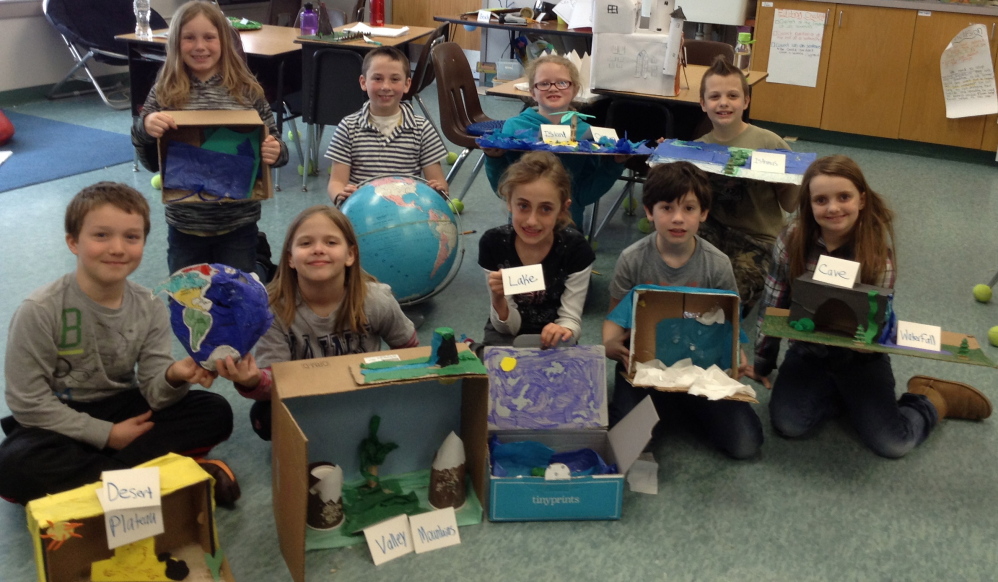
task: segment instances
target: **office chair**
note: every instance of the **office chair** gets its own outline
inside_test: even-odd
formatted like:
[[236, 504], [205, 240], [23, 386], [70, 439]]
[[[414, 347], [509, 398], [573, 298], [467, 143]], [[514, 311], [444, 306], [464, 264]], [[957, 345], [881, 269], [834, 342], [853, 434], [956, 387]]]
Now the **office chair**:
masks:
[[[108, 107], [120, 110], [130, 108], [130, 97], [126, 88], [107, 88], [100, 85], [90, 68], [89, 62], [94, 61], [117, 66], [128, 65], [128, 56], [120, 51], [124, 48], [114, 39], [116, 35], [131, 33], [135, 31], [135, 20], [131, 0], [44, 0], [42, 7], [45, 17], [61, 36], [75, 63], [64, 78], [49, 91], [47, 98], [56, 99], [78, 95], [83, 92], [74, 91], [59, 93], [64, 85], [71, 80], [89, 81]], [[167, 28], [167, 23], [157, 11], [151, 10], [150, 27], [156, 29]], [[123, 99], [110, 99], [108, 95], [123, 94]], [[85, 76], [77, 74], [82, 70]]]
[[[445, 42], [431, 48], [432, 62], [436, 78], [442, 130], [447, 139], [464, 149], [453, 165], [446, 178], [449, 185], [457, 174], [471, 150], [479, 148], [474, 140], [485, 132], [482, 128], [476, 131], [471, 126], [501, 128], [501, 121], [494, 120], [485, 115], [482, 109], [471, 67], [461, 47], [455, 42]], [[476, 162], [471, 176], [467, 183], [456, 198], [460, 200], [464, 197], [484, 163], [484, 153]]]
[[728, 63], [734, 63], [734, 49], [731, 45], [722, 42], [699, 40], [686, 40], [683, 45], [687, 64], [709, 66], [713, 63], [714, 58], [719, 55], [723, 55]]
[[[346, 116], [359, 110], [369, 98], [356, 81], [361, 75], [363, 59], [359, 52], [343, 49], [323, 48], [314, 53], [311, 79], [307, 80], [312, 90], [310, 103], [303, 103], [309, 120], [305, 145], [306, 151], [303, 173], [302, 189], [307, 192], [307, 181], [311, 168], [317, 168], [321, 137], [326, 124], [336, 125]], [[320, 129], [315, 132], [316, 124]]]
[[435, 77], [432, 61], [431, 51], [437, 45], [448, 41], [449, 33], [449, 24], [445, 23], [439, 27], [431, 34], [421, 50], [412, 78], [409, 91], [403, 96], [403, 100], [414, 101], [420, 108], [423, 114], [437, 132], [443, 138], [437, 125], [420, 97], [420, 93], [434, 81]]

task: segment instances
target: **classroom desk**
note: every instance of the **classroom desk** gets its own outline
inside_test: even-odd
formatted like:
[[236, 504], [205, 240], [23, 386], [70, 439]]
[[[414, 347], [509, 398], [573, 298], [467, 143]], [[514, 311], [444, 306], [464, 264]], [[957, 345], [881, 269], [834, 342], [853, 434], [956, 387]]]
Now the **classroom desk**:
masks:
[[[263, 87], [269, 99], [275, 102], [282, 100], [285, 90], [285, 71], [294, 68], [294, 62], [289, 67], [288, 62], [299, 57], [302, 47], [294, 42], [301, 32], [294, 28], [264, 25], [260, 30], [240, 31], [240, 36], [249, 67]], [[158, 35], [150, 39], [140, 39], [133, 33], [115, 36], [116, 40], [126, 43], [129, 67], [132, 111], [133, 117], [137, 115], [155, 81], [156, 76], [165, 59], [166, 51], [166, 29], [153, 32]]]
[[[378, 46], [367, 42], [363, 39], [335, 42], [334, 41], [296, 37], [294, 42], [300, 44], [302, 51], [302, 119], [306, 127], [304, 166], [308, 168], [318, 168], [318, 159], [321, 148], [321, 132], [315, 132], [315, 125], [325, 123], [320, 119], [315, 119], [317, 110], [313, 102], [315, 89], [312, 85], [314, 55], [318, 50], [332, 48], [352, 50], [364, 53]], [[404, 46], [410, 42], [430, 35], [435, 29], [427, 27], [410, 26], [408, 33], [395, 37], [376, 36], [371, 38], [384, 46], [398, 47], [404, 51]], [[306, 191], [309, 173], [303, 169], [302, 191]], [[352, 27], [357, 23], [351, 23], [335, 28], [336, 33]], [[360, 83], [357, 78], [343, 79], [344, 83]], [[402, 25], [386, 24], [390, 28], [401, 28]]]
[[[303, 119], [304, 123], [313, 123], [311, 101], [314, 90], [309, 81], [312, 77], [313, 57], [316, 51], [325, 48], [336, 48], [353, 50], [364, 53], [378, 46], [359, 39], [337, 42], [305, 38], [300, 38], [296, 36], [293, 41], [301, 46], [302, 54], [302, 74], [303, 84], [302, 89]], [[385, 46], [403, 48], [408, 43], [431, 34], [435, 29], [426, 27], [411, 26], [406, 34], [395, 37], [370, 37]], [[356, 23], [351, 23], [334, 29], [335, 32], [341, 32], [348, 28], [354, 27]], [[401, 28], [401, 25], [387, 24], [387, 28]], [[357, 78], [344, 81], [358, 83]]]
[[[704, 73], [708, 67], [700, 65], [687, 65], [685, 74], [681, 78], [679, 95], [673, 96], [663, 96], [612, 90], [597, 89], [592, 92], [601, 95], [628, 97], [654, 101], [677, 102], [699, 105], [700, 82]], [[527, 79], [522, 77], [485, 90], [487, 95], [516, 98], [533, 101], [530, 93], [516, 89], [515, 84], [526, 83]], [[768, 76], [768, 72], [750, 71], [748, 75], [749, 86], [754, 85]]]
[[[596, 89], [593, 93], [611, 98], [627, 98], [669, 104], [676, 104], [694, 108], [694, 114], [698, 119], [704, 116], [699, 107], [700, 82], [704, 73], [708, 67], [700, 65], [687, 65], [685, 74], [681, 77], [679, 94], [674, 96], [663, 96], [612, 90]], [[521, 91], [515, 88], [515, 84], [526, 83], [526, 77], [517, 79], [486, 90], [487, 95], [515, 98], [519, 99], [526, 104], [533, 104], [533, 100], [529, 92]], [[758, 71], [749, 71], [748, 78], [750, 87], [763, 80], [769, 73]], [[680, 139], [692, 139], [695, 135], [684, 135], [688, 133], [696, 133], [697, 122], [686, 131], [678, 131], [676, 137]], [[748, 120], [748, 108], [744, 119]]]
[[[592, 53], [592, 32], [591, 28], [570, 29], [556, 19], [522, 25], [501, 23], [497, 21], [483, 22], [478, 22], [475, 15], [459, 15], [455, 16], [434, 16], [434, 21], [450, 23], [451, 27], [458, 26], [471, 26], [488, 30], [503, 30], [509, 33], [511, 47], [516, 35], [524, 33], [551, 36], [556, 36], [579, 39], [584, 39], [586, 43], [586, 52]], [[488, 43], [483, 32], [482, 53], [482, 62], [488, 62]], [[480, 85], [485, 86], [485, 75], [480, 76]], [[448, 36], [453, 38], [453, 33]]]
[[440, 22], [446, 22], [453, 26], [471, 26], [480, 28], [504, 30], [514, 33], [516, 32], [538, 34], [579, 37], [591, 39], [593, 31], [589, 28], [571, 29], [555, 20], [551, 20], [522, 25], [501, 23], [497, 21], [478, 22], [473, 15], [466, 18], [460, 16], [434, 16], [434, 20]]

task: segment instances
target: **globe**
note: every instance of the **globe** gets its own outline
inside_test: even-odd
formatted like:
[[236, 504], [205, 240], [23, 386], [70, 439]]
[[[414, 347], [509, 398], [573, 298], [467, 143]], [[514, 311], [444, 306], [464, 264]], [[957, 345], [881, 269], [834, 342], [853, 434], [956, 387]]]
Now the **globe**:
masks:
[[421, 179], [407, 176], [385, 176], [371, 179], [361, 184], [343, 205], [342, 210], [354, 226], [358, 239], [361, 266], [380, 281], [390, 285], [397, 300], [402, 304], [411, 304], [426, 300], [445, 288], [460, 265], [458, 258], [460, 245], [458, 222], [446, 199]]
[[235, 361], [250, 351], [257, 341], [270, 327], [273, 317], [268, 308], [267, 290], [254, 274], [248, 274], [223, 264], [197, 264], [182, 269], [173, 274], [168, 281], [157, 287], [156, 292], [165, 292], [170, 298], [169, 305], [171, 325], [175, 335], [189, 354], [204, 368], [215, 371], [215, 361], [231, 355]]

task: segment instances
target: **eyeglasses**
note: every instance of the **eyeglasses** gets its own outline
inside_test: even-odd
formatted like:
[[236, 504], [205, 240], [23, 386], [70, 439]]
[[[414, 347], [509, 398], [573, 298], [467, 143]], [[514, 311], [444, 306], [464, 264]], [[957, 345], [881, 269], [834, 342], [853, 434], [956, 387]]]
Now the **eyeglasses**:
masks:
[[560, 90], [564, 90], [569, 88], [573, 86], [572, 81], [564, 80], [554, 81], [556, 82], [544, 81], [538, 82], [533, 85], [535, 89], [543, 91], [547, 91], [553, 86]]

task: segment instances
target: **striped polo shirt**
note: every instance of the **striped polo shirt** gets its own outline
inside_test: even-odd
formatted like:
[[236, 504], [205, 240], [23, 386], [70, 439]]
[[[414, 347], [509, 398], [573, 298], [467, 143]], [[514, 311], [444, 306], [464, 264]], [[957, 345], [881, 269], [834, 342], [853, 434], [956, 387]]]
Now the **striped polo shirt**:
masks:
[[427, 119], [414, 114], [411, 104], [404, 102], [400, 104], [402, 114], [401, 122], [388, 138], [370, 122], [369, 101], [359, 111], [343, 118], [337, 127], [325, 156], [335, 162], [350, 165], [349, 183], [356, 184], [380, 175], [408, 175], [421, 176], [423, 168], [438, 162], [445, 158], [448, 152], [436, 131]]

